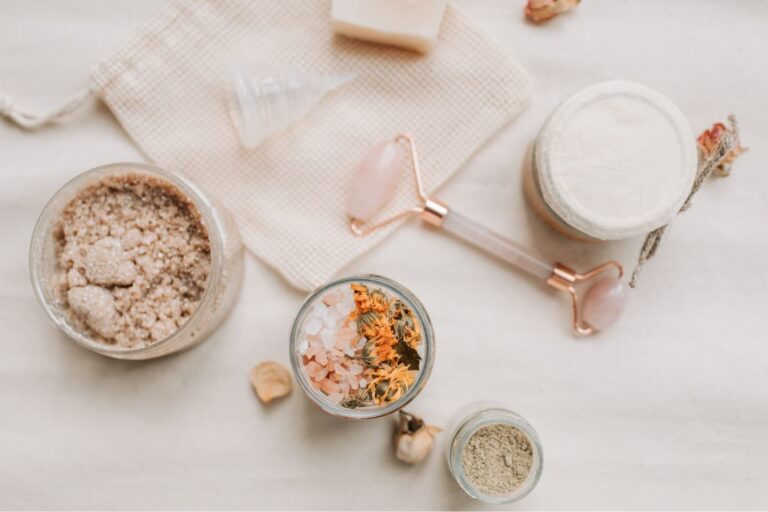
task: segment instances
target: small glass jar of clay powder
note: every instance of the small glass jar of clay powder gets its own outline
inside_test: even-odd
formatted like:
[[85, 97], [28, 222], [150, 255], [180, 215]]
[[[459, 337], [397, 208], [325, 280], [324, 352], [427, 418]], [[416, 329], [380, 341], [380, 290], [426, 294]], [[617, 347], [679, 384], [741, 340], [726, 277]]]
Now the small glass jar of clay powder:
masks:
[[492, 504], [508, 503], [521, 499], [532, 491], [539, 481], [543, 466], [543, 454], [540, 441], [534, 428], [522, 417], [516, 413], [492, 403], [475, 403], [463, 408], [454, 422], [448, 450], [448, 462], [451, 473], [463, 490], [473, 498]]
[[558, 231], [570, 237], [583, 240], [619, 240], [645, 234], [672, 221], [690, 192], [696, 175], [698, 158], [695, 137], [683, 114], [672, 101], [649, 87], [624, 81], [611, 81], [588, 87], [562, 103], [546, 122], [531, 150], [531, 157], [526, 164], [523, 183], [526, 196], [537, 214]]
[[34, 230], [30, 254], [30, 267], [34, 290], [46, 313], [58, 327], [81, 346], [107, 356], [122, 359], [147, 359], [166, 355], [189, 347], [205, 338], [221, 323], [234, 304], [242, 278], [243, 258], [239, 234], [229, 214], [184, 177], [150, 165], [131, 163], [117, 163], [96, 168], [77, 176], [58, 191], [45, 207]]
[[420, 301], [406, 288], [390, 279], [373, 275], [350, 277], [331, 282], [312, 293], [303, 305], [293, 324], [290, 343], [290, 357], [295, 378], [308, 396], [326, 412], [343, 418], [364, 419], [379, 417], [397, 411], [408, 403], [421, 391], [429, 377], [434, 357], [434, 333], [427, 313]]

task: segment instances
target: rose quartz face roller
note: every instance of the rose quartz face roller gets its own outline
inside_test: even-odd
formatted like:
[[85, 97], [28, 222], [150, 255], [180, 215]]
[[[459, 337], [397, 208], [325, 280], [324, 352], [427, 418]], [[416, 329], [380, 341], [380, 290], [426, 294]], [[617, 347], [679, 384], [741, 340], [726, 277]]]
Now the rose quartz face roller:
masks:
[[[351, 220], [350, 229], [356, 236], [364, 236], [393, 222], [412, 215], [418, 215], [431, 225], [442, 228], [456, 236], [525, 271], [549, 285], [570, 295], [572, 306], [572, 326], [577, 334], [588, 335], [611, 326], [621, 315], [627, 296], [627, 286], [621, 279], [624, 268], [616, 261], [608, 261], [584, 273], [579, 273], [559, 262], [549, 263], [519, 244], [503, 237], [439, 202], [428, 197], [423, 188], [415, 145], [410, 135], [400, 134], [393, 140], [380, 143], [367, 155], [358, 168], [352, 184], [346, 207], [347, 214]], [[410, 149], [413, 171], [420, 204], [373, 225], [365, 224], [386, 205], [393, 195], [401, 176], [406, 157], [406, 152], [402, 143], [406, 143]], [[603, 277], [592, 286], [581, 303], [575, 285], [597, 277], [612, 268], [616, 269], [617, 277]]]

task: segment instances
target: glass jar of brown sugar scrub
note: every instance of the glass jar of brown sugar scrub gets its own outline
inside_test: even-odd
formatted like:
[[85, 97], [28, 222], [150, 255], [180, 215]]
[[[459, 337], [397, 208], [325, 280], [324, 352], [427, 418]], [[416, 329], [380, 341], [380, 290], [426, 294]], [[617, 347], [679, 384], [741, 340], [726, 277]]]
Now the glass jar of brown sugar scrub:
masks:
[[503, 504], [519, 500], [531, 492], [539, 481], [543, 467], [543, 452], [540, 440], [535, 430], [522, 416], [495, 403], [479, 402], [466, 406], [454, 420], [448, 451], [448, 464], [452, 475], [464, 491], [473, 498], [492, 504]]
[[64, 185], [46, 205], [34, 230], [30, 252], [30, 271], [34, 290], [41, 305], [54, 324], [78, 344], [97, 353], [120, 359], [147, 359], [163, 356], [187, 348], [204, 339], [222, 322], [234, 305], [242, 278], [243, 264], [242, 247], [237, 229], [229, 213], [184, 177], [150, 165], [135, 163], [115, 163], [89, 170]]

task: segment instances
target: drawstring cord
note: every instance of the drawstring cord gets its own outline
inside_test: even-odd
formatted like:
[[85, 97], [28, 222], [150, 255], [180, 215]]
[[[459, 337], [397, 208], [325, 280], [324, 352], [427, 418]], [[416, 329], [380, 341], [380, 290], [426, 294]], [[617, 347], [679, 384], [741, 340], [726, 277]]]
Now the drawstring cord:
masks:
[[63, 106], [45, 115], [39, 115], [26, 112], [14, 106], [13, 102], [10, 96], [0, 93], [0, 117], [5, 118], [25, 130], [35, 130], [54, 122], [68, 115], [76, 110], [86, 103], [90, 98], [92, 94], [91, 90], [87, 90], [73, 98]]

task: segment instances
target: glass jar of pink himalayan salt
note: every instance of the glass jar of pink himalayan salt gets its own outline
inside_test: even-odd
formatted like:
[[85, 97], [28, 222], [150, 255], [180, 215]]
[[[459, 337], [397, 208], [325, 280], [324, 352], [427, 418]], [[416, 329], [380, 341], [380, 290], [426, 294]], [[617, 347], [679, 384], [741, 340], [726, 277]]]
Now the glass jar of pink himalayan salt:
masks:
[[[65, 184], [49, 201], [40, 216], [34, 230], [30, 251], [30, 273], [35, 293], [46, 314], [60, 330], [82, 347], [106, 356], [119, 359], [140, 360], [159, 357], [188, 348], [203, 340], [217, 328], [234, 306], [242, 280], [243, 266], [243, 253], [241, 241], [236, 225], [228, 212], [185, 177], [154, 166], [141, 163], [115, 163], [98, 167], [85, 172]], [[57, 289], [57, 245], [56, 234], [60, 227], [62, 213], [83, 190], [111, 179], [120, 179], [127, 176], [166, 187], [185, 201], [186, 207], [195, 214], [207, 235], [210, 249], [210, 266], [199, 301], [187, 318], [171, 333], [151, 342], [130, 347], [107, 343], [98, 339], [76, 322]]]
[[290, 341], [290, 359], [294, 375], [300, 386], [313, 402], [330, 414], [350, 419], [366, 419], [380, 417], [399, 410], [416, 397], [428, 380], [434, 360], [434, 333], [430, 319], [422, 303], [405, 286], [384, 277], [373, 275], [362, 275], [343, 278], [329, 283], [314, 291], [305, 301], [294, 321]]

